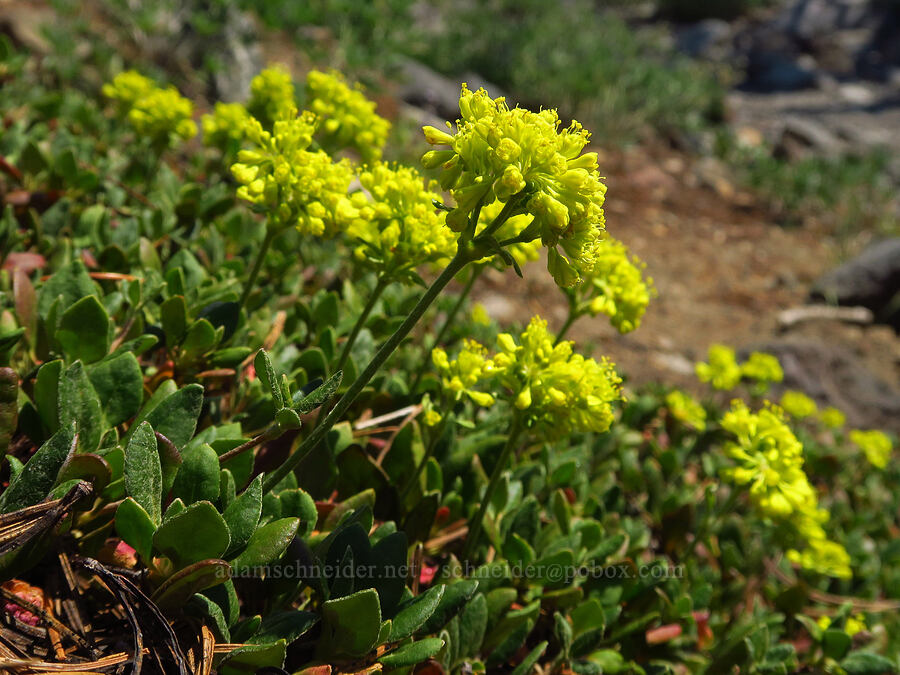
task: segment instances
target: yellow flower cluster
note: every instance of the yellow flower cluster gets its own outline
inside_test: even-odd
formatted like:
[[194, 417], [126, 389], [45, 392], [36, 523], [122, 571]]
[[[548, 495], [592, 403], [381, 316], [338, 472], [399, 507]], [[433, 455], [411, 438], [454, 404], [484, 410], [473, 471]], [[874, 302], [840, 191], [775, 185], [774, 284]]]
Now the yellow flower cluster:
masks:
[[426, 186], [421, 175], [413, 168], [383, 163], [377, 163], [359, 173], [359, 181], [366, 192], [359, 191], [352, 195], [352, 204], [359, 215], [346, 227], [349, 237], [362, 242], [356, 252], [358, 258], [377, 267], [381, 273], [394, 276], [422, 264], [444, 262], [450, 259], [456, 251], [457, 235], [446, 226], [444, 212], [439, 212], [432, 203], [440, 196]]
[[203, 141], [205, 145], [227, 150], [232, 148], [236, 149], [244, 138], [246, 125], [249, 121], [250, 117], [245, 106], [239, 103], [230, 103], [216, 102], [213, 114], [206, 114], [202, 116]]
[[595, 264], [604, 227], [603, 205], [606, 189], [599, 176], [596, 153], [581, 154], [589, 139], [589, 133], [576, 122], [561, 131], [559, 117], [555, 110], [543, 110], [537, 113], [518, 108], [510, 109], [503, 98], [492, 99], [483, 88], [473, 93], [463, 84], [459, 103], [461, 116], [454, 135], [430, 126], [423, 129], [429, 144], [450, 148], [426, 153], [421, 160], [427, 168], [442, 167], [440, 182], [450, 192], [457, 205], [447, 218], [452, 229], [463, 231], [472, 212], [480, 205], [517, 200], [515, 212], [532, 214], [543, 244], [548, 248], [548, 266], [556, 282], [565, 288], [579, 282], [581, 273], [588, 272]]
[[182, 97], [174, 87], [160, 88], [154, 82], [134, 71], [127, 71], [117, 75], [112, 82], [105, 85], [102, 90], [104, 95], [116, 101], [121, 115], [125, 114], [129, 122], [137, 135], [149, 139], [155, 144], [169, 144], [174, 138], [189, 139], [196, 135], [197, 127], [193, 119], [193, 104], [189, 99]]
[[817, 496], [803, 468], [803, 447], [785, 421], [783, 412], [778, 407], [770, 406], [756, 413], [751, 412], [742, 401], [734, 401], [731, 408], [723, 417], [721, 426], [736, 437], [736, 441], [725, 444], [725, 454], [735, 460], [737, 465], [724, 471], [725, 478], [738, 485], [748, 486], [751, 500], [763, 516], [793, 524], [800, 536], [807, 541], [803, 552], [789, 551], [788, 557], [803, 567], [823, 574], [845, 578], [851, 576], [849, 556], [843, 546], [828, 540], [822, 525], [828, 518], [828, 512], [819, 508]]
[[481, 406], [491, 406], [496, 401], [491, 394], [476, 389], [489, 375], [493, 365], [492, 361], [487, 357], [487, 351], [484, 346], [473, 340], [465, 340], [461, 351], [455, 360], [450, 361], [445, 350], [439, 347], [432, 350], [432, 360], [442, 378], [442, 384], [448, 390], [453, 392], [458, 401], [464, 394]]
[[783, 394], [779, 402], [782, 409], [794, 418], [801, 419], [815, 415], [818, 411], [815, 401], [802, 392], [795, 390], [786, 390]]
[[[518, 237], [532, 222], [533, 217], [528, 214], [519, 214], [509, 218], [493, 233], [496, 240], [500, 242]], [[528, 242], [519, 242], [507, 245], [505, 249], [511, 254], [521, 269], [527, 262], [536, 261], [540, 256], [541, 241], [536, 239]], [[480, 234], [487, 227], [499, 216], [504, 206], [501, 201], [495, 201], [481, 208], [476, 234]], [[496, 261], [496, 256], [491, 256], [479, 262], [491, 264]]]
[[877, 430], [870, 430], [866, 431], [858, 430], [852, 430], [849, 435], [852, 442], [862, 449], [868, 461], [877, 468], [884, 469], [888, 464], [892, 450], [892, 440], [884, 433]]
[[593, 316], [601, 313], [608, 316], [613, 326], [622, 334], [638, 329], [651, 297], [657, 294], [651, 278], [644, 278], [642, 272], [645, 266], [636, 256], [630, 256], [627, 248], [621, 241], [608, 237], [601, 242], [596, 263], [592, 270], [585, 275], [585, 282], [574, 288], [580, 303], [584, 305], [586, 312]]
[[320, 140], [323, 146], [331, 151], [351, 147], [367, 162], [379, 160], [390, 129], [390, 123], [375, 112], [375, 103], [367, 99], [359, 89], [348, 86], [341, 74], [335, 71], [328, 73], [313, 70], [308, 73], [306, 86], [307, 96], [306, 106], [320, 118]]
[[293, 225], [306, 234], [321, 235], [347, 225], [359, 215], [346, 194], [354, 178], [352, 167], [347, 159], [335, 163], [325, 152], [308, 150], [315, 128], [314, 116], [307, 112], [297, 117], [295, 108], [284, 111], [285, 118], [275, 120], [273, 132], [266, 131], [257, 119], [251, 117], [245, 127], [245, 136], [255, 148], [238, 152], [238, 162], [231, 166], [232, 173], [241, 185], [237, 190], [238, 197], [262, 207], [267, 213], [270, 225], [277, 227]]
[[820, 420], [825, 426], [831, 429], [838, 429], [844, 426], [846, 422], [846, 415], [838, 409], [834, 407], [825, 407], [820, 413]]
[[124, 116], [140, 98], [144, 97], [157, 88], [156, 82], [133, 70], [118, 73], [112, 81], [102, 86], [102, 93], [105, 97], [117, 102], [121, 112]]
[[271, 128], [275, 121], [284, 118], [296, 108], [296, 94], [290, 72], [283, 65], [274, 65], [262, 71], [251, 80], [251, 93], [247, 105], [247, 109], [251, 115], [261, 121], [267, 129]]
[[697, 363], [695, 367], [696, 374], [701, 381], [710, 383], [715, 389], [728, 390], [732, 389], [739, 383], [743, 373], [737, 362], [734, 350], [724, 345], [714, 344], [709, 347], [707, 356], [708, 362], [704, 363]]
[[703, 431], [706, 427], [706, 412], [702, 405], [689, 395], [682, 391], [678, 390], [674, 390], [666, 395], [665, 402], [669, 412], [673, 417], [683, 424], [699, 431]]
[[743, 378], [753, 380], [764, 392], [769, 383], [782, 381], [784, 373], [776, 357], [762, 352], [752, 352], [746, 361], [742, 364], [738, 363], [733, 349], [722, 344], [713, 344], [708, 348], [707, 362], [696, 363], [695, 371], [699, 379], [704, 382], [709, 382], [714, 388], [722, 390], [730, 390], [737, 386]]
[[811, 539], [803, 550], [789, 550], [786, 555], [790, 561], [800, 565], [804, 569], [810, 570], [832, 577], [848, 579], [852, 577], [851, 561], [848, 553], [843, 546], [827, 539]]
[[494, 374], [499, 384], [515, 394], [514, 405], [527, 413], [537, 428], [549, 439], [575, 432], [602, 432], [608, 430], [613, 420], [612, 402], [621, 399], [620, 380], [611, 363], [605, 359], [598, 361], [573, 353], [573, 342], [565, 341], [554, 345], [554, 336], [548, 332], [546, 321], [535, 315], [517, 343], [511, 335], [505, 333], [498, 336], [499, 351], [494, 358]]
[[554, 337], [547, 331], [547, 322], [536, 315], [517, 341], [508, 333], [498, 335], [498, 351], [491, 357], [481, 344], [468, 339], [456, 360], [450, 362], [444, 349], [436, 348], [431, 354], [446, 388], [457, 393], [457, 398], [464, 394], [480, 405], [493, 405], [496, 395], [505, 398], [526, 415], [530, 424], [547, 438], [556, 438], [574, 432], [606, 432], [613, 420], [612, 403], [621, 399], [620, 380], [611, 363], [604, 359], [599, 362], [573, 353], [571, 341], [554, 345]]
[[784, 376], [783, 370], [777, 358], [773, 355], [761, 352], [752, 352], [746, 361], [741, 366], [741, 372], [743, 377], [762, 383], [781, 382]]

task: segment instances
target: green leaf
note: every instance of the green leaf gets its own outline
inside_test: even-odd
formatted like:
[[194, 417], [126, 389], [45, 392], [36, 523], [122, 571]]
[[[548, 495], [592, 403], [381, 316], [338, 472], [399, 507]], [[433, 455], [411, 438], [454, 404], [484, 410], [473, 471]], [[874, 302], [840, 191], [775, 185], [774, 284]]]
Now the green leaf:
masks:
[[46, 497], [56, 483], [58, 475], [66, 460], [75, 451], [76, 439], [73, 424], [64, 426], [39, 448], [20, 473], [13, 478], [9, 486], [0, 497], [0, 513], [7, 513], [39, 503]]
[[190, 440], [194, 433], [203, 402], [203, 387], [198, 384], [190, 384], [178, 390], [163, 400], [146, 418], [157, 432], [169, 439], [179, 451]]
[[199, 319], [190, 326], [181, 345], [184, 354], [189, 358], [196, 358], [204, 354], [214, 348], [218, 342], [218, 337], [217, 332], [210, 322], [205, 319]]
[[311, 412], [325, 403], [332, 398], [337, 391], [341, 383], [343, 374], [342, 371], [338, 371], [320, 386], [306, 396], [302, 396], [302, 392], [298, 392], [294, 394], [292, 406], [297, 413], [301, 415]]
[[376, 646], [381, 628], [381, 611], [377, 592], [373, 589], [367, 589], [337, 599], [326, 601], [322, 606], [323, 626], [322, 635], [318, 644], [319, 653], [331, 657], [341, 655], [360, 657], [365, 655]]
[[855, 651], [850, 654], [840, 662], [840, 666], [850, 675], [881, 675], [889, 673], [893, 674], [897, 672], [894, 662], [882, 656], [871, 652], [859, 651]]
[[389, 668], [399, 668], [411, 666], [421, 663], [436, 654], [444, 645], [444, 641], [439, 638], [427, 638], [403, 646], [379, 658], [378, 662]]
[[106, 426], [100, 402], [81, 362], [77, 360], [65, 370], [60, 381], [59, 400], [60, 423], [63, 427], [75, 422], [79, 440], [79, 452], [93, 452], [99, 448], [101, 437]]
[[142, 507], [156, 526], [160, 525], [162, 514], [162, 472], [156, 436], [149, 422], [142, 422], [132, 436], [125, 449], [124, 477], [126, 494]]
[[122, 539], [136, 550], [143, 560], [148, 561], [152, 560], [152, 553], [153, 537], [157, 527], [146, 510], [131, 497], [127, 497], [119, 505], [116, 511], [115, 522], [116, 531]]
[[191, 505], [169, 518], [165, 519], [155, 534], [153, 540], [155, 547], [172, 560], [178, 569], [202, 560], [219, 558], [223, 555], [229, 544], [229, 535], [227, 525], [211, 503], [202, 501]]
[[516, 667], [512, 672], [511, 675], [529, 675], [540, 658], [546, 650], [549, 642], [543, 641], [534, 648], [529, 653]]
[[458, 616], [459, 628], [459, 645], [464, 654], [468, 656], [475, 656], [479, 654], [487, 627], [488, 613], [487, 601], [483, 593], [478, 593], [473, 599], [466, 604]]
[[254, 360], [254, 368], [257, 375], [263, 384], [269, 391], [272, 395], [276, 410], [284, 407], [284, 401], [277, 377], [268, 354], [264, 349], [260, 349]]
[[100, 401], [108, 426], [115, 426], [135, 416], [139, 411], [143, 397], [143, 380], [140, 366], [134, 354], [129, 351], [95, 364], [88, 369], [88, 375]]
[[210, 626], [214, 631], [217, 640], [228, 644], [231, 640], [230, 632], [227, 621], [221, 608], [217, 603], [202, 594], [195, 594], [186, 605], [185, 610], [188, 614], [202, 618], [208, 618], [212, 620], [212, 625]]
[[316, 613], [298, 610], [287, 610], [267, 616], [263, 621], [258, 631], [248, 642], [252, 644], [263, 644], [282, 639], [289, 645], [295, 641], [309, 630], [319, 621], [319, 617]]
[[223, 517], [230, 531], [231, 541], [227, 554], [241, 549], [250, 539], [258, 524], [262, 508], [262, 477], [260, 473], [250, 484], [243, 493], [239, 496], [224, 510]]
[[286, 652], [286, 642], [280, 639], [278, 642], [266, 645], [246, 645], [229, 652], [225, 657], [219, 667], [218, 672], [222, 675], [244, 675], [257, 672], [264, 668], [281, 668], [284, 664]]
[[826, 629], [822, 637], [822, 645], [824, 653], [827, 657], [838, 660], [847, 655], [852, 645], [852, 638], [843, 631], [835, 629]]
[[45, 427], [53, 433], [59, 429], [59, 392], [60, 382], [63, 365], [63, 361], [59, 359], [43, 364], [38, 371], [34, 386], [34, 402], [41, 420]]
[[284, 552], [295, 536], [299, 525], [299, 518], [283, 518], [258, 528], [250, 538], [244, 551], [231, 562], [236, 572], [267, 564], [279, 558]]
[[58, 297], [62, 297], [60, 311], [64, 311], [83, 297], [96, 294], [97, 288], [88, 273], [84, 264], [80, 259], [76, 260], [61, 268], [41, 287], [38, 298], [38, 313], [40, 317], [46, 319], [52, 305]]
[[454, 617], [473, 596], [478, 586], [479, 581], [470, 579], [447, 584], [446, 589], [437, 607], [431, 616], [416, 633], [423, 635], [435, 633]]
[[440, 584], [431, 588], [400, 606], [392, 621], [392, 630], [390, 638], [392, 642], [404, 639], [414, 634], [431, 616], [437, 608], [443, 596], [446, 585]]
[[162, 610], [181, 608], [194, 594], [226, 582], [230, 577], [230, 566], [223, 560], [210, 559], [201, 561], [180, 570], [167, 579], [153, 594], [151, 598]]
[[109, 317], [106, 310], [95, 295], [89, 295], [72, 304], [62, 315], [60, 325], [56, 333], [56, 337], [69, 361], [80, 360], [86, 363], [93, 363], [106, 356], [110, 345]]
[[319, 331], [328, 326], [336, 326], [338, 322], [339, 317], [338, 296], [335, 292], [330, 292], [323, 295], [312, 311], [312, 316]]
[[219, 466], [218, 456], [211, 446], [204, 443], [186, 449], [182, 454], [183, 461], [173, 483], [172, 490], [174, 496], [180, 498], [188, 505], [204, 500], [212, 502], [218, 498], [220, 485]]
[[166, 340], [166, 346], [170, 349], [180, 344], [186, 333], [189, 319], [185, 300], [182, 295], [174, 295], [160, 305], [160, 313], [161, 321]]

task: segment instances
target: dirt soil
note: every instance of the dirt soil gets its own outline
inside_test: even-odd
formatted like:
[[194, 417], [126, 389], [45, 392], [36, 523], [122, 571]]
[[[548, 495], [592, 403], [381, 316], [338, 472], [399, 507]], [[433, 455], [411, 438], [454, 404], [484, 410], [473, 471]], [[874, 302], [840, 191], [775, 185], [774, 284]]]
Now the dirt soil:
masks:
[[[774, 223], [766, 206], [733, 186], [727, 177], [703, 160], [688, 159], [668, 149], [640, 147], [607, 155], [601, 161], [608, 183], [606, 210], [608, 232], [624, 241], [646, 264], [660, 295], [652, 301], [640, 328], [631, 334], [620, 336], [603, 316], [581, 318], [568, 335], [579, 343], [593, 345], [595, 353], [609, 355], [634, 385], [663, 380], [691, 388], [696, 387], [692, 363], [704, 357], [708, 346], [716, 341], [739, 348], [757, 345], [779, 335], [777, 316], [780, 311], [805, 304], [810, 282], [839, 262], [842, 251], [859, 248], [866, 241], [838, 243], [814, 223], [788, 229]], [[566, 305], [550, 277], [533, 266], [525, 269], [525, 291], [508, 295], [512, 280], [500, 272], [487, 277], [475, 295], [501, 324], [520, 320], [538, 312], [558, 328], [566, 317]], [[819, 320], [790, 329], [790, 336], [811, 337], [859, 356], [870, 370], [895, 387], [900, 381], [900, 343], [890, 328], [879, 326], [860, 327]]]

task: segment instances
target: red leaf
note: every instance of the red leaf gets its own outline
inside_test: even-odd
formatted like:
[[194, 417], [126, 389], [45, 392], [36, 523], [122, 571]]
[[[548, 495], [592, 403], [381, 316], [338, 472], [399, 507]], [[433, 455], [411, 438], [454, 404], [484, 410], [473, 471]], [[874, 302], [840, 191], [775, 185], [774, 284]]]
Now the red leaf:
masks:
[[653, 645], [663, 643], [671, 640], [681, 635], [682, 631], [682, 627], [678, 624], [668, 624], [645, 632], [645, 637], [647, 644]]

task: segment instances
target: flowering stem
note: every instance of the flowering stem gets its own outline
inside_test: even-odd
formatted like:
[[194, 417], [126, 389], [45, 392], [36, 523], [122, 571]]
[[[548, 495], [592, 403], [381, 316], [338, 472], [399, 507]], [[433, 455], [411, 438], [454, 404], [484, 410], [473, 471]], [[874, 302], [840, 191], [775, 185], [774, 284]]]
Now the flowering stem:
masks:
[[576, 309], [576, 305], [571, 296], [567, 293], [569, 308], [567, 319], [556, 335], [554, 343], [554, 346], [560, 343], [564, 338], [568, 331], [580, 315]]
[[472, 260], [472, 254], [469, 247], [470, 243], [461, 241], [457, 253], [445, 269], [422, 296], [411, 312], [390, 338], [381, 347], [363, 371], [350, 386], [325, 418], [301, 444], [295, 452], [277, 469], [266, 477], [263, 485], [264, 493], [268, 491], [299, 465], [302, 460], [323, 440], [328, 432], [343, 415], [368, 383], [406, 337], [438, 295], [461, 269]]
[[245, 306], [248, 298], [254, 287], [257, 278], [260, 272], [267, 253], [276, 234], [275, 228], [270, 227], [267, 223], [265, 236], [260, 249], [255, 260], [248, 279], [245, 285], [240, 301], [241, 307]]
[[342, 370], [344, 365], [359, 334], [383, 292], [389, 284], [385, 276], [380, 276], [366, 304], [347, 338], [337, 364], [335, 370]]
[[483, 522], [489, 505], [500, 481], [501, 476], [507, 465], [523, 428], [523, 416], [521, 411], [516, 411], [504, 446], [491, 475], [476, 516], [470, 521], [468, 534], [462, 553], [462, 560], [466, 561], [471, 559], [479, 540], [483, 527]]

